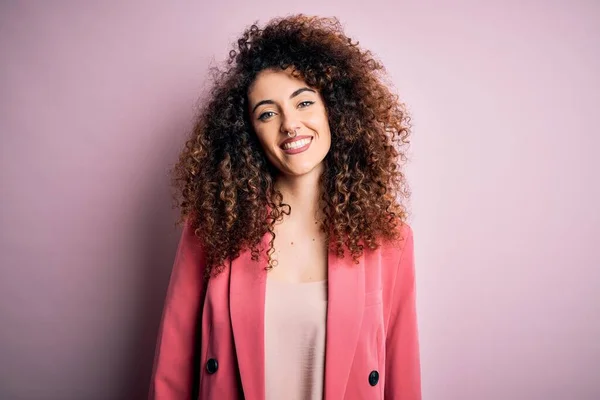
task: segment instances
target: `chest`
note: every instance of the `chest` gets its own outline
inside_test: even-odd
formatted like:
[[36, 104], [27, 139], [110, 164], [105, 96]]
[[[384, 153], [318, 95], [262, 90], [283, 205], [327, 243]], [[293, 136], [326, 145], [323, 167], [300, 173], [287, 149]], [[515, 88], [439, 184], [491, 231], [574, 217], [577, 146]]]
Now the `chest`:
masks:
[[296, 283], [322, 281], [327, 279], [328, 260], [327, 247], [327, 243], [324, 234], [319, 232], [311, 233], [306, 233], [294, 232], [290, 230], [282, 230], [277, 232], [274, 241], [274, 251], [271, 257], [275, 260], [276, 266], [269, 273], [269, 279]]

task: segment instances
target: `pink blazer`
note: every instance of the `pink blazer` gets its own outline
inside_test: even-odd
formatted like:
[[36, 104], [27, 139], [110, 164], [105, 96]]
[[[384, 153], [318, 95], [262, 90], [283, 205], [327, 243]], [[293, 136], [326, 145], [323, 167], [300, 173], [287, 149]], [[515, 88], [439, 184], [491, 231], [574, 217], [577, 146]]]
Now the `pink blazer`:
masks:
[[[264, 267], [267, 261], [263, 251], [259, 262], [252, 261], [249, 250], [243, 253], [222, 273], [208, 282], [205, 298], [202, 275], [203, 253], [191, 229], [186, 226], [181, 237], [166, 298], [158, 340], [150, 391], [150, 399], [169, 400], [194, 399], [219, 400], [238, 399], [265, 400], [264, 312], [266, 273]], [[406, 224], [400, 229], [404, 240], [398, 245], [385, 245], [374, 251], [366, 252], [358, 264], [353, 264], [348, 253], [342, 260], [330, 253], [328, 271], [328, 298], [324, 393], [325, 400], [357, 399], [421, 400], [420, 368], [415, 301], [415, 283], [412, 229]], [[269, 234], [262, 239], [262, 245], [267, 248]]]

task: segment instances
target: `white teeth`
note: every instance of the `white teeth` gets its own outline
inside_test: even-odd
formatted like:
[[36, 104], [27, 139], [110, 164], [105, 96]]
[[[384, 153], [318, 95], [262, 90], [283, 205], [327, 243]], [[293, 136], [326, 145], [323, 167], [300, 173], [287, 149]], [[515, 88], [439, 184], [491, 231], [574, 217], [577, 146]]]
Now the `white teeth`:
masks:
[[294, 149], [302, 147], [309, 143], [311, 139], [306, 138], [308, 139], [303, 139], [299, 140], [289, 143], [284, 144], [283, 148], [287, 150], [290, 149]]

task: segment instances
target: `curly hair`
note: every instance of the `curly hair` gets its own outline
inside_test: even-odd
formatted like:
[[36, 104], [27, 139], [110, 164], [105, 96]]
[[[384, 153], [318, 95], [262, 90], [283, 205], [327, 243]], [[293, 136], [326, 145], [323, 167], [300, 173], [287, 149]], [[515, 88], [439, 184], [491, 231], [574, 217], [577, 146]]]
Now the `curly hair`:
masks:
[[327, 110], [332, 140], [330, 150], [324, 160], [324, 171], [319, 180], [320, 197], [319, 207], [324, 213], [319, 227], [325, 234], [330, 250], [342, 258], [347, 248], [355, 262], [363, 255], [364, 248], [377, 249], [381, 240], [398, 239], [398, 225], [404, 223], [408, 214], [405, 202], [411, 196], [405, 177], [400, 167], [407, 159], [404, 149], [409, 144], [410, 120], [404, 105], [385, 83], [385, 69], [370, 51], [363, 50], [345, 34], [338, 19], [313, 17], [300, 14], [271, 20], [262, 29], [255, 23], [245, 30], [230, 53], [226, 65], [212, 69], [214, 83], [172, 173], [176, 204], [180, 210], [179, 223], [188, 222], [203, 245], [206, 256], [206, 277], [222, 272], [226, 261], [237, 258], [242, 250], [251, 250], [252, 260], [259, 260], [261, 238], [269, 231], [271, 238], [267, 251], [269, 268], [273, 267], [274, 224], [292, 211], [274, 185], [277, 170], [269, 163], [253, 130], [249, 116], [247, 92], [258, 73], [266, 69], [292, 69], [292, 74], [320, 92]]

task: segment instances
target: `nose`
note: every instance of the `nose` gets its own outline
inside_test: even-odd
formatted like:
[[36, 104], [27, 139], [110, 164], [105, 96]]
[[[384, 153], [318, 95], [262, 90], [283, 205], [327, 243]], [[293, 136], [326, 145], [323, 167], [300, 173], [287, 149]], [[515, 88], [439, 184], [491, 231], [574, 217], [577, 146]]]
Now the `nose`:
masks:
[[281, 125], [280, 130], [282, 134], [287, 134], [287, 132], [292, 132], [296, 130], [296, 131], [300, 129], [300, 125], [299, 121], [292, 116], [288, 115], [284, 116]]

